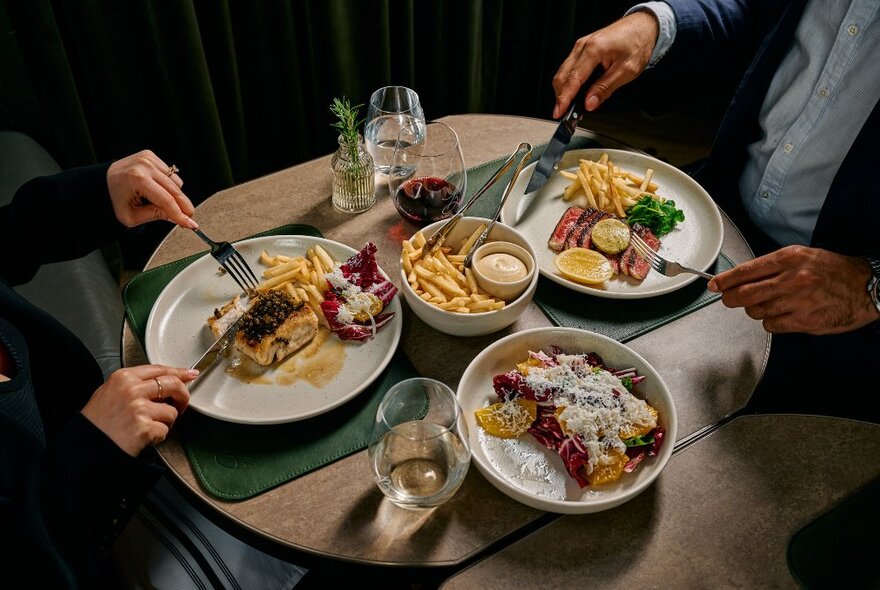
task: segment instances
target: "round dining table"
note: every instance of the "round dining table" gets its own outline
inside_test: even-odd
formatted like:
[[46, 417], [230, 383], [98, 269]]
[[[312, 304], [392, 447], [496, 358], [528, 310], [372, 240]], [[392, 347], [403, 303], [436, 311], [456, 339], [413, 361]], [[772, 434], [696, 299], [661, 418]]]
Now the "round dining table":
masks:
[[[499, 550], [558, 518], [514, 501], [494, 488], [475, 468], [470, 470], [459, 492], [444, 505], [425, 513], [402, 510], [387, 502], [375, 484], [365, 451], [359, 451], [243, 501], [220, 500], [201, 487], [174, 429], [158, 451], [174, 479], [214, 521], [241, 536], [261, 543], [279, 553], [314, 559], [314, 563], [355, 569], [358, 574], [386, 577], [403, 571], [409, 580], [439, 580]], [[675, 397], [679, 425], [676, 448], [684, 448], [713, 432], [744, 407], [761, 376], [769, 354], [771, 337], [740, 309], [730, 309], [716, 301], [626, 342], [658, 371]], [[198, 206], [194, 216], [207, 235], [232, 242], [289, 223], [314, 225], [326, 238], [358, 248], [369, 240], [378, 246], [378, 263], [399, 286], [400, 243], [418, 229], [400, 217], [384, 187], [377, 185], [377, 202], [370, 210], [353, 216], [332, 208], [330, 154], [215, 193]], [[499, 338], [526, 329], [553, 325], [534, 302], [514, 324], [492, 335], [466, 338], [443, 334], [424, 324], [404, 305], [401, 348], [419, 374], [442, 381], [455, 389], [465, 368], [480, 351]], [[467, 168], [508, 156], [521, 141], [540, 146], [549, 139], [556, 126], [555, 122], [514, 116], [471, 114], [441, 118], [458, 132]], [[145, 268], [149, 269], [206, 250], [194, 232], [175, 227], [158, 247]], [[754, 256], [736, 227], [722, 213], [724, 234], [721, 251], [736, 265]], [[127, 323], [122, 338], [123, 365], [131, 366], [149, 362], [143, 347]], [[638, 500], [617, 510], [634, 510], [646, 522], [664, 518], [673, 507], [663, 502]], [[610, 148], [627, 148], [614, 140], [580, 128], [579, 132]], [[670, 486], [663, 473], [645, 498], [656, 498]], [[730, 479], [766, 477], [764, 473], [739, 466]], [[636, 561], [628, 567], [652, 568], [651, 564]], [[693, 506], [694, 511], [716, 509], [708, 504]], [[693, 535], [705, 533], [694, 527]]]

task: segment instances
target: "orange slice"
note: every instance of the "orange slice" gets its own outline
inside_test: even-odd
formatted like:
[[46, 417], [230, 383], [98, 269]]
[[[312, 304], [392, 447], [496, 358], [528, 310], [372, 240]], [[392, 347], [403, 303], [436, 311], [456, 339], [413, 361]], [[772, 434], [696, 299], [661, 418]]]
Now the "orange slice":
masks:
[[599, 252], [583, 248], [571, 248], [558, 254], [554, 260], [556, 266], [562, 276], [576, 282], [586, 284], [596, 284], [604, 282], [613, 276], [613, 269], [607, 258]]
[[514, 438], [526, 432], [536, 418], [537, 413], [535, 401], [517, 398], [511, 402], [499, 402], [475, 411], [475, 417], [478, 424], [489, 434], [501, 438]]
[[610, 483], [618, 480], [621, 476], [628, 460], [628, 456], [624, 453], [615, 453], [612, 457], [609, 463], [597, 466], [589, 475], [588, 478], [590, 485], [598, 485], [606, 483]]
[[[653, 428], [655, 427], [647, 424], [632, 424], [625, 430], [621, 430], [618, 435], [621, 440], [627, 440], [639, 436], [643, 436], [649, 433]], [[647, 405], [648, 412], [653, 416], [655, 424], [658, 418], [658, 413], [656, 409], [649, 405]]]
[[615, 255], [626, 249], [630, 241], [630, 229], [628, 225], [620, 220], [615, 218], [607, 218], [596, 223], [592, 230], [590, 235], [592, 244], [599, 250], [604, 253], [610, 255]]

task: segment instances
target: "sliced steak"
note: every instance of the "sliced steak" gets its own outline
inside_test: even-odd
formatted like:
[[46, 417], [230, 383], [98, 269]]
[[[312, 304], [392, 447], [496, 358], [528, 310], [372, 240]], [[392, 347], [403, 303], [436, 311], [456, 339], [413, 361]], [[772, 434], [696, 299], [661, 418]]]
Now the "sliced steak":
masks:
[[561, 217], [548, 242], [548, 247], [552, 250], [558, 252], [563, 250], [567, 237], [577, 225], [579, 219], [584, 212], [584, 209], [577, 207], [569, 207]]
[[[621, 272], [637, 280], [643, 280], [651, 269], [651, 267], [647, 260], [637, 253], [632, 245], [629, 245], [619, 257]], [[659, 250], [660, 241], [648, 228], [637, 223], [632, 226], [631, 230], [638, 235], [655, 251]]]

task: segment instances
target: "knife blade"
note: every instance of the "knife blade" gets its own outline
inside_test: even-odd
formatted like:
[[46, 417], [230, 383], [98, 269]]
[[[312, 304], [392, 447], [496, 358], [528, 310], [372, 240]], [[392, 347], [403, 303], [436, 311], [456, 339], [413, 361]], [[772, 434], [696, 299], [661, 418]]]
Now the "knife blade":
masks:
[[541, 188], [558, 169], [559, 163], [569, 144], [585, 111], [584, 103], [587, 91], [592, 84], [601, 74], [601, 68], [596, 68], [591, 76], [581, 87], [558, 125], [539, 160], [533, 169], [528, 185], [517, 206], [515, 224], [521, 220], [535, 198], [535, 192]]
[[210, 368], [214, 365], [218, 357], [222, 355], [233, 340], [238, 329], [239, 323], [244, 315], [243, 312], [206, 351], [196, 362], [191, 368], [201, 371], [196, 379], [200, 377]]

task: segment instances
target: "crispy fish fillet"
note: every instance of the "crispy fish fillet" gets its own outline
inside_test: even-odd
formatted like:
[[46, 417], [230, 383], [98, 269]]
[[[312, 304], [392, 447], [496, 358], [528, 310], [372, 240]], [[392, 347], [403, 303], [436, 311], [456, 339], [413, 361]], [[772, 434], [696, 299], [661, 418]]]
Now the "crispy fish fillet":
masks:
[[235, 348], [243, 353], [260, 365], [267, 366], [286, 357], [311, 341], [317, 332], [318, 318], [311, 309], [300, 302], [296, 302], [284, 291], [269, 291], [256, 297], [246, 309], [237, 297], [215, 312], [214, 316], [208, 319], [208, 323], [215, 337], [219, 337], [233, 321], [243, 314], [234, 342]]

